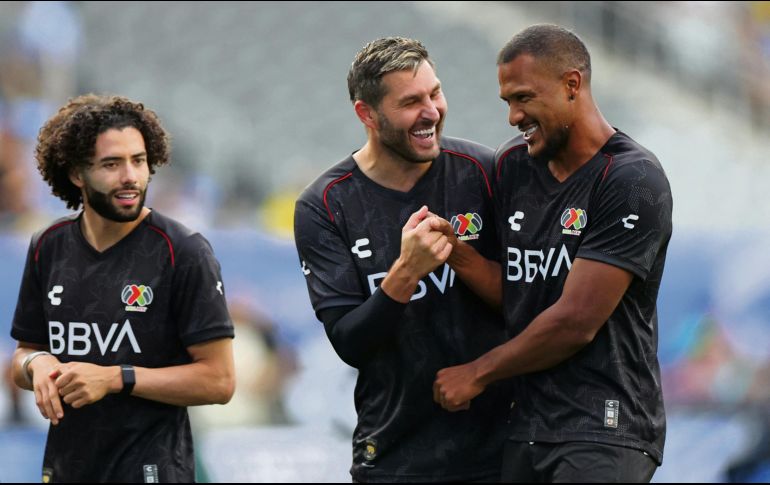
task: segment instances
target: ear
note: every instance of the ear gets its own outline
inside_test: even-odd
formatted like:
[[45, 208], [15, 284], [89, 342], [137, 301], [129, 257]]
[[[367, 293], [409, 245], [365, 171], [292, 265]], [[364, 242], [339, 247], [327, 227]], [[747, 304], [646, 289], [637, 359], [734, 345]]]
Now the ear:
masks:
[[77, 187], [81, 189], [83, 188], [85, 184], [83, 178], [81, 171], [74, 167], [69, 170], [69, 180]]
[[366, 103], [358, 99], [354, 104], [354, 109], [357, 115], [360, 120], [367, 128], [375, 130], [378, 129], [378, 121], [375, 109]]
[[564, 85], [567, 93], [567, 97], [571, 102], [575, 99], [582, 85], [582, 75], [580, 71], [574, 69], [566, 72], [563, 76]]

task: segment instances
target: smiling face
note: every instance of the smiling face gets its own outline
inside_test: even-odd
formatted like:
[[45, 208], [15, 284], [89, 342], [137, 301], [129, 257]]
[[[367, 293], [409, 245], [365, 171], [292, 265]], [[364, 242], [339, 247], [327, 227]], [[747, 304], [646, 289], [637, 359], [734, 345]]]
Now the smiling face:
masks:
[[85, 210], [91, 209], [103, 218], [115, 222], [129, 222], [137, 219], [143, 209], [150, 174], [144, 140], [137, 128], [127, 127], [120, 129], [109, 129], [97, 136], [94, 155], [90, 165], [71, 174], [71, 181], [82, 190]]
[[409, 70], [394, 71], [383, 76], [382, 81], [386, 93], [376, 110], [377, 126], [374, 131], [377, 141], [387, 150], [404, 160], [414, 163], [424, 163], [434, 160], [440, 153], [440, 137], [447, 109], [446, 101], [441, 90], [441, 85], [431, 65], [427, 62], [422, 62], [416, 72]]
[[509, 105], [509, 123], [523, 132], [530, 156], [539, 161], [547, 162], [560, 154], [566, 147], [572, 123], [573, 110], [570, 105], [570, 93], [568, 84], [546, 64], [538, 61], [531, 55], [523, 54], [506, 63], [498, 66], [498, 77], [500, 89], [500, 97]]

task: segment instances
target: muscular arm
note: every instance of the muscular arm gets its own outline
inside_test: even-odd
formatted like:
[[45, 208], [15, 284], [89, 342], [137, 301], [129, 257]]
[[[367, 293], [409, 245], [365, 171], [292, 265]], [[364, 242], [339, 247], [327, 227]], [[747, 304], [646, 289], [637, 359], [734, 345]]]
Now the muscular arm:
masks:
[[489, 383], [512, 376], [540, 371], [560, 364], [591, 342], [615, 309], [632, 281], [633, 275], [622, 269], [602, 262], [577, 258], [566, 280], [564, 290], [559, 300], [536, 317], [521, 334], [467, 364], [443, 369], [438, 373], [434, 386], [434, 399], [448, 410], [456, 410], [466, 405], [469, 400], [481, 393]]
[[[187, 406], [209, 404], [226, 404], [230, 399], [234, 391], [235, 381], [231, 338], [223, 338], [190, 346], [186, 349], [194, 361], [189, 364], [160, 368], [135, 367], [136, 384], [131, 395], [177, 406]], [[64, 401], [76, 408], [98, 401], [107, 394], [120, 392], [123, 386], [120, 366], [101, 366], [79, 362], [70, 362], [58, 366], [54, 375], [56, 379], [55, 383]]]

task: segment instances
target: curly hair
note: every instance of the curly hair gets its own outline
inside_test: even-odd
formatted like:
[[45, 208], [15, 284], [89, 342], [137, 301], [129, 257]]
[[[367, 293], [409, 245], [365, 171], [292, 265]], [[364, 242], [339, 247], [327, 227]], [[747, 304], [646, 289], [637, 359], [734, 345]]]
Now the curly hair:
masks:
[[136, 128], [142, 135], [145, 145], [150, 174], [155, 174], [155, 167], [168, 163], [170, 152], [170, 141], [156, 114], [139, 103], [135, 103], [124, 97], [87, 94], [69, 100], [40, 130], [35, 154], [39, 171], [52, 190], [52, 194], [63, 200], [69, 209], [77, 209], [82, 202], [81, 190], [70, 181], [71, 170], [89, 166], [95, 154], [96, 138], [102, 133], [110, 129]]

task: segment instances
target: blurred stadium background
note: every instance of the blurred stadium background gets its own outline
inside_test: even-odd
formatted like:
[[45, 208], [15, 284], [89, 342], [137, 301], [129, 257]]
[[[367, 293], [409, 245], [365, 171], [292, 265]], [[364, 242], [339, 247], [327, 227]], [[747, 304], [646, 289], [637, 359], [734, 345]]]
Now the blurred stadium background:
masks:
[[[352, 398], [355, 373], [334, 355], [310, 307], [291, 236], [293, 202], [303, 187], [325, 168], [360, 146], [366, 137], [348, 102], [345, 78], [355, 52], [367, 41], [390, 34], [420, 38], [434, 57], [450, 108], [445, 132], [495, 146], [513, 134], [497, 92], [495, 53], [512, 34], [531, 23], [554, 22], [573, 29], [586, 41], [594, 61], [594, 95], [608, 120], [659, 155], [675, 192], [674, 229], [660, 300], [660, 356], [669, 426], [664, 464], [653, 480], [660, 482], [770, 481], [770, 255], [767, 251], [770, 163], [770, 2], [173, 2], [10, 2], [0, 2], [0, 255], [0, 369], [5, 373], [15, 343], [8, 336], [30, 234], [66, 211], [41, 182], [31, 154], [39, 127], [69, 96], [87, 92], [120, 94], [142, 101], [157, 112], [173, 136], [173, 165], [160, 169], [150, 189], [149, 204], [207, 235], [220, 259], [238, 335], [235, 341], [240, 387], [231, 405], [192, 409], [202, 481], [349, 481], [350, 435], [355, 422]], [[8, 383], [0, 390], [0, 481], [39, 481], [46, 426], [28, 393], [15, 393]]]

